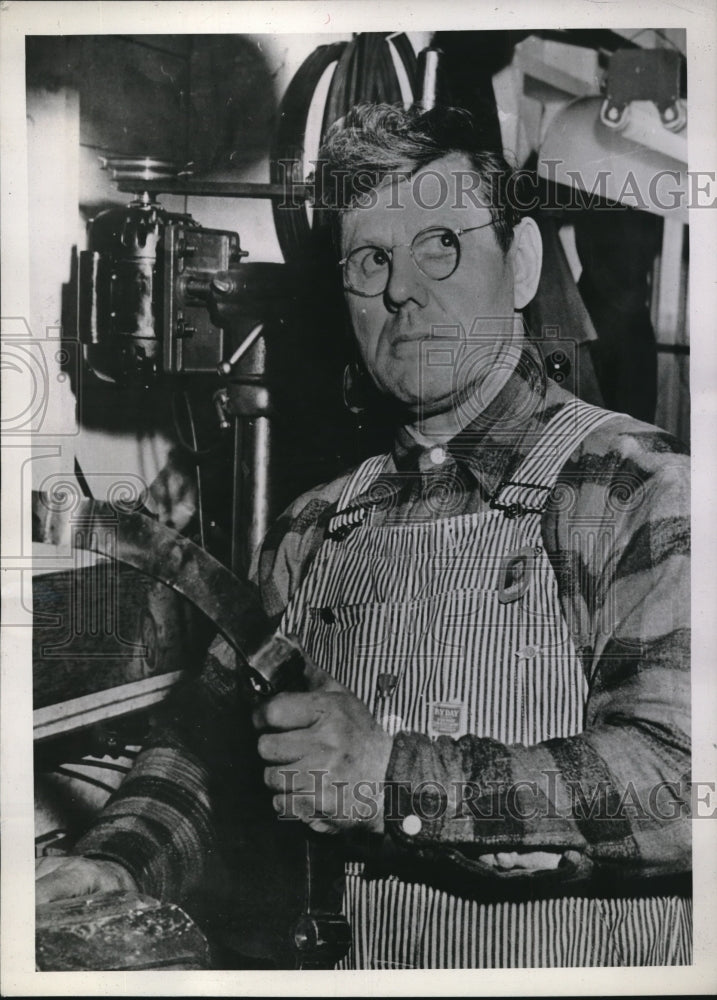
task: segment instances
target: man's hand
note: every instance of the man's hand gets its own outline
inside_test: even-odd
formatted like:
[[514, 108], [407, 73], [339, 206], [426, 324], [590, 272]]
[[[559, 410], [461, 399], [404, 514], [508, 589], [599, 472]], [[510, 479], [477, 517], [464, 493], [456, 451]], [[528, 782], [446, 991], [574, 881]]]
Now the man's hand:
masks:
[[36, 906], [56, 900], [121, 890], [128, 891], [137, 891], [138, 887], [129, 872], [118, 863], [106, 860], [93, 859], [80, 856], [48, 856], [36, 860]]
[[167, 463], [149, 487], [148, 503], [154, 508], [160, 522], [179, 531], [183, 530], [195, 514], [197, 502], [197, 492], [196, 483], [190, 471], [171, 453]]
[[482, 855], [479, 860], [497, 869], [506, 870], [520, 869], [533, 871], [544, 870], [552, 870], [557, 868], [563, 855], [561, 851], [532, 851], [528, 852], [514, 851]]
[[309, 664], [306, 668], [310, 691], [303, 693], [281, 693], [257, 708], [253, 717], [256, 728], [264, 731], [258, 742], [259, 754], [267, 764], [264, 776], [266, 785], [274, 792], [274, 806], [279, 815], [299, 817], [317, 832], [334, 832], [360, 824], [377, 833], [383, 832], [383, 797], [381, 784], [385, 777], [393, 741], [378, 724], [365, 704], [346, 688], [317, 667]]

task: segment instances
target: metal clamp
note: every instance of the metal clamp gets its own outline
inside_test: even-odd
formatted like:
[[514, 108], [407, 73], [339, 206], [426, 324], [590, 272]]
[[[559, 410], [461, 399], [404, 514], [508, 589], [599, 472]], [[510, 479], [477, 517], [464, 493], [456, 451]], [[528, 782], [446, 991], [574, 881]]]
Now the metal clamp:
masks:
[[489, 500], [489, 506], [493, 509], [502, 510], [506, 518], [511, 519], [530, 513], [542, 514], [544, 506], [534, 506], [518, 500], [503, 502], [497, 499], [502, 492], [509, 487], [517, 487], [522, 489], [539, 490], [550, 493], [552, 488], [541, 485], [515, 481], [503, 481]]

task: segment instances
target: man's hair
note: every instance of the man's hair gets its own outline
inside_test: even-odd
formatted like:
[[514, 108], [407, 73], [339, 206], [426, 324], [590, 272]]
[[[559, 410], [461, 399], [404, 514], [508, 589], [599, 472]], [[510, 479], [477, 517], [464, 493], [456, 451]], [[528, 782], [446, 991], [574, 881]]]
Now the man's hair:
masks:
[[513, 170], [500, 152], [485, 148], [473, 117], [467, 110], [451, 107], [435, 107], [427, 111], [416, 108], [406, 110], [400, 105], [376, 104], [359, 104], [330, 127], [320, 151], [315, 178], [315, 198], [317, 207], [332, 210], [333, 221], [338, 222], [342, 213], [358, 206], [368, 193], [374, 190], [390, 175], [409, 176], [436, 160], [452, 153], [464, 153], [479, 181], [479, 198], [490, 210], [498, 245], [507, 253], [519, 215], [509, 197], [514, 179]]

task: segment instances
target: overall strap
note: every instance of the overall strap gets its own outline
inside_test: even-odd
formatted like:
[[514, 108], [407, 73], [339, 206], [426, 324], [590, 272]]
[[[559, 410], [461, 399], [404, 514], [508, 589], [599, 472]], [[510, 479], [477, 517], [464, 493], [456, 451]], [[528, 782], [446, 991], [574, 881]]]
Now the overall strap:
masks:
[[490, 507], [503, 511], [506, 517], [512, 518], [528, 513], [542, 513], [562, 468], [569, 457], [589, 433], [596, 428], [619, 414], [596, 407], [577, 399], [572, 399], [548, 422], [540, 433], [534, 445], [510, 479], [501, 483], [490, 500]]
[[381, 454], [370, 457], [362, 462], [349, 476], [338, 501], [337, 510], [342, 511], [356, 497], [366, 490], [370, 484], [381, 472], [388, 458], [387, 454]]
[[342, 492], [336, 507], [336, 512], [331, 518], [327, 527], [326, 536], [336, 539], [340, 539], [352, 529], [362, 523], [367, 515], [367, 507], [352, 507], [351, 502], [369, 488], [372, 482], [379, 476], [385, 465], [388, 456], [384, 454], [371, 457], [358, 466], [350, 476]]

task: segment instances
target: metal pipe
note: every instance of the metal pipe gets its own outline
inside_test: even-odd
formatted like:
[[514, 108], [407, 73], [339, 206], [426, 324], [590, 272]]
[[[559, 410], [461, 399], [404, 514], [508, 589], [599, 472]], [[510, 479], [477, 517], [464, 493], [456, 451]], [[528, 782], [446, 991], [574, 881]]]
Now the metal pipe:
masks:
[[269, 527], [271, 508], [271, 429], [270, 418], [263, 416], [235, 418], [233, 471], [234, 477], [234, 488], [232, 521], [231, 570], [240, 577], [246, 576], [253, 554], [263, 540]]
[[300, 201], [309, 199], [313, 194], [313, 186], [305, 183], [294, 183], [290, 184], [207, 180], [195, 179], [191, 180], [176, 180], [120, 181], [118, 185], [119, 191], [129, 193], [176, 194], [190, 196], [254, 198], [284, 199], [287, 205], [293, 207]]
[[37, 709], [33, 713], [33, 729], [35, 742], [85, 729], [100, 722], [137, 712], [163, 701], [169, 689], [177, 683], [182, 675], [180, 670], [157, 676], [146, 678]]
[[233, 427], [232, 498], [231, 521], [231, 542], [230, 565], [234, 574], [241, 577], [248, 568], [246, 564], [243, 526], [244, 522], [243, 514], [250, 501], [247, 492], [246, 476], [243, 465], [244, 451], [244, 442], [246, 421], [234, 416]]
[[253, 440], [252, 499], [251, 521], [249, 526], [248, 545], [250, 559], [268, 532], [271, 507], [271, 478], [270, 474], [271, 456], [271, 426], [269, 417], [261, 416], [251, 420], [251, 429]]

